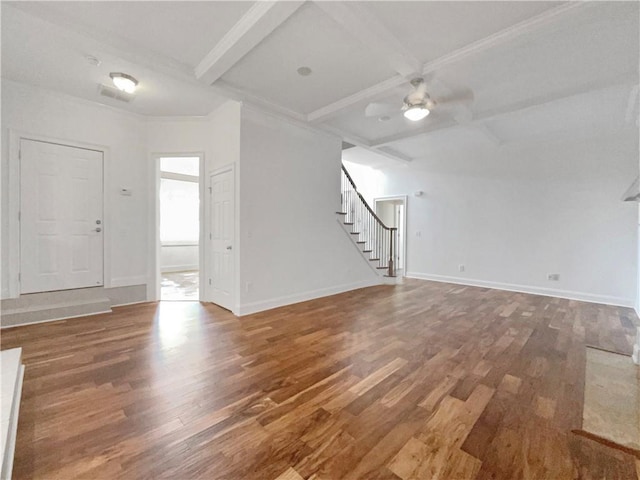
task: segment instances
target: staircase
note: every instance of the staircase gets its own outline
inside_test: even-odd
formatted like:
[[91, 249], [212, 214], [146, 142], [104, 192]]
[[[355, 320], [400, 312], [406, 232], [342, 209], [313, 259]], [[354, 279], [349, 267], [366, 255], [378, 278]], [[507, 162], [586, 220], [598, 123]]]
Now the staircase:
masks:
[[341, 208], [337, 215], [358, 247], [374, 269], [381, 275], [392, 278], [396, 276], [396, 269], [398, 254], [398, 233], [396, 227], [387, 227], [380, 219], [367, 203], [363, 197], [358, 191], [353, 180], [343, 164], [341, 175]]

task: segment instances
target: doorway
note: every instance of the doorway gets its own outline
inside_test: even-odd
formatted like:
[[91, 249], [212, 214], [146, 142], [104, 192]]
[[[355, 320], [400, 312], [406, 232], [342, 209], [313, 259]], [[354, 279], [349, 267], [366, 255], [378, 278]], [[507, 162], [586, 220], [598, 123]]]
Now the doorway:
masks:
[[20, 293], [24, 294], [100, 286], [104, 285], [103, 188], [103, 152], [94, 150], [22, 138], [20, 144]]
[[159, 229], [158, 227], [160, 300], [167, 301], [198, 301], [200, 297], [200, 171], [201, 156], [159, 156], [160, 177], [159, 190]]
[[376, 214], [385, 225], [389, 227], [393, 227], [397, 228], [398, 235], [397, 239], [398, 243], [396, 262], [398, 276], [403, 276], [406, 271], [406, 196], [394, 196], [392, 197], [383, 197], [374, 199], [374, 207]]

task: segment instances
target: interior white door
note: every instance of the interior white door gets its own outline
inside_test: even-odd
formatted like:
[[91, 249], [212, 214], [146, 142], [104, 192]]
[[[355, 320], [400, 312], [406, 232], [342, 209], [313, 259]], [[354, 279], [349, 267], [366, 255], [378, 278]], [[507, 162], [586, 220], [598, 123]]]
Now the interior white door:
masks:
[[21, 293], [30, 293], [90, 287], [103, 285], [103, 153], [97, 151], [25, 139], [20, 140], [21, 211], [20, 234]]
[[234, 257], [233, 253], [235, 225], [234, 212], [234, 172], [230, 170], [215, 174], [210, 176], [211, 218], [210, 247], [211, 255], [211, 301], [231, 311], [234, 301]]

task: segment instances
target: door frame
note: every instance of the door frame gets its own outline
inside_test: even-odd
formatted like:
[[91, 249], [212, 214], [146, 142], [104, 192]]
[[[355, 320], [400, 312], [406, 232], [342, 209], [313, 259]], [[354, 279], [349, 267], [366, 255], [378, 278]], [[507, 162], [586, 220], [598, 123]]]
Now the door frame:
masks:
[[374, 205], [374, 212], [378, 213], [377, 212], [377, 206], [378, 202], [391, 201], [401, 201], [404, 207], [403, 210], [403, 224], [402, 233], [403, 235], [402, 250], [404, 254], [404, 262], [402, 272], [403, 278], [406, 274], [407, 270], [407, 199], [407, 195], [391, 195], [389, 196], [384, 196], [374, 197], [373, 201]]
[[155, 248], [150, 248], [149, 265], [150, 276], [147, 286], [147, 301], [158, 301], [161, 297], [161, 281], [160, 262], [161, 244], [159, 235], [160, 227], [160, 182], [161, 178], [160, 159], [164, 158], [199, 157], [199, 163], [199, 244], [198, 252], [199, 278], [199, 290], [198, 301], [205, 301], [208, 296], [208, 291], [205, 281], [208, 265], [205, 261], [204, 239], [206, 226], [205, 221], [205, 208], [204, 204], [205, 194], [205, 155], [203, 151], [183, 152], [176, 153], [172, 152], [151, 153], [151, 169], [153, 181], [151, 183], [149, 203], [151, 207], [151, 217], [149, 237]]
[[[234, 269], [232, 283], [232, 299], [230, 309], [233, 314], [237, 316], [239, 307], [240, 281], [240, 266], [239, 257], [240, 247], [239, 224], [239, 184], [238, 173], [235, 163], [231, 163], [209, 171], [207, 175], [207, 188], [210, 193], [207, 204], [207, 212], [210, 219], [211, 211], [211, 203], [213, 200], [213, 196], [211, 178], [222, 173], [231, 172], [232, 176], [234, 207], [233, 212], [233, 219], [234, 243], [232, 253], [232, 261]], [[212, 223], [208, 221], [207, 229], [208, 233], [212, 233]], [[212, 271], [212, 266], [207, 263], [208, 273]], [[213, 303], [211, 297], [207, 298]]]
[[8, 285], [2, 285], [1, 292], [1, 299], [20, 298], [20, 282], [19, 277], [21, 266], [20, 252], [21, 248], [20, 234], [21, 228], [20, 221], [21, 199], [21, 175], [20, 144], [21, 140], [30, 140], [101, 152], [103, 156], [102, 175], [102, 185], [103, 189], [102, 198], [104, 220], [103, 253], [103, 288], [110, 288], [117, 285], [112, 285], [111, 272], [111, 221], [112, 217], [111, 206], [105, 199], [111, 183], [109, 175], [110, 148], [105, 145], [93, 144], [70, 139], [53, 137], [37, 133], [9, 129], [9, 162], [7, 175], [8, 179], [8, 219], [7, 223], [8, 235], [8, 244], [7, 253], [9, 257], [7, 268]]

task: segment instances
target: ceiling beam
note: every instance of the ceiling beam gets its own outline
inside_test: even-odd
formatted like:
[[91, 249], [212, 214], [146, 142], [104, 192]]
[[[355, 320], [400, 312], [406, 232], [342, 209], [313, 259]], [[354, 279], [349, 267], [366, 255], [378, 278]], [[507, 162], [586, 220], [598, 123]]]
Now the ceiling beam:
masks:
[[340, 137], [345, 141], [372, 153], [385, 157], [401, 165], [408, 165], [412, 160], [412, 158], [398, 152], [388, 149], [385, 151], [372, 147], [368, 141], [355, 135], [343, 131], [337, 128], [326, 125], [324, 125], [318, 128], [320, 128], [325, 131]]
[[224, 97], [240, 102], [251, 105], [263, 111], [272, 112], [289, 118], [299, 122], [306, 122], [306, 116], [302, 114], [264, 99], [246, 91], [232, 86], [223, 80], [219, 80], [209, 88], [216, 93]]
[[225, 35], [194, 69], [196, 78], [210, 85], [217, 80], [294, 13], [304, 3], [304, 0], [294, 1], [257, 1]]
[[468, 122], [461, 124], [454, 120], [449, 120], [443, 124], [432, 126], [425, 126], [424, 128], [396, 134], [374, 140], [368, 143], [373, 148], [379, 148], [385, 145], [410, 138], [460, 126], [478, 129], [493, 143], [497, 145], [502, 144], [502, 140], [497, 137], [483, 122], [502, 116], [538, 107], [575, 96], [587, 94], [595, 94], [606, 88], [620, 86], [633, 85], [637, 80], [637, 75], [627, 75], [614, 82], [610, 81], [604, 81], [592, 82], [581, 87], [564, 90], [548, 95], [544, 95], [514, 103], [481, 113]]
[[640, 85], [635, 84], [630, 91], [627, 103], [627, 106], [625, 114], [625, 124], [631, 124], [634, 120], [634, 116], [637, 124], [638, 114], [636, 113], [638, 110], [638, 101]]
[[358, 40], [369, 50], [380, 55], [388, 65], [400, 75], [409, 79], [420, 75], [422, 68], [422, 62], [386, 28], [374, 14], [359, 2], [315, 1], [316, 5], [349, 33]]
[[[567, 2], [514, 25], [453, 51], [425, 64], [421, 71], [424, 76], [444, 66], [452, 64], [470, 56], [490, 49], [513, 40], [518, 37], [536, 30], [556, 19], [577, 8], [582, 8], [590, 2]], [[344, 110], [358, 103], [372, 100], [406, 81], [403, 76], [399, 75], [318, 109], [308, 114], [308, 120], [314, 122], [323, 122], [337, 115]]]

